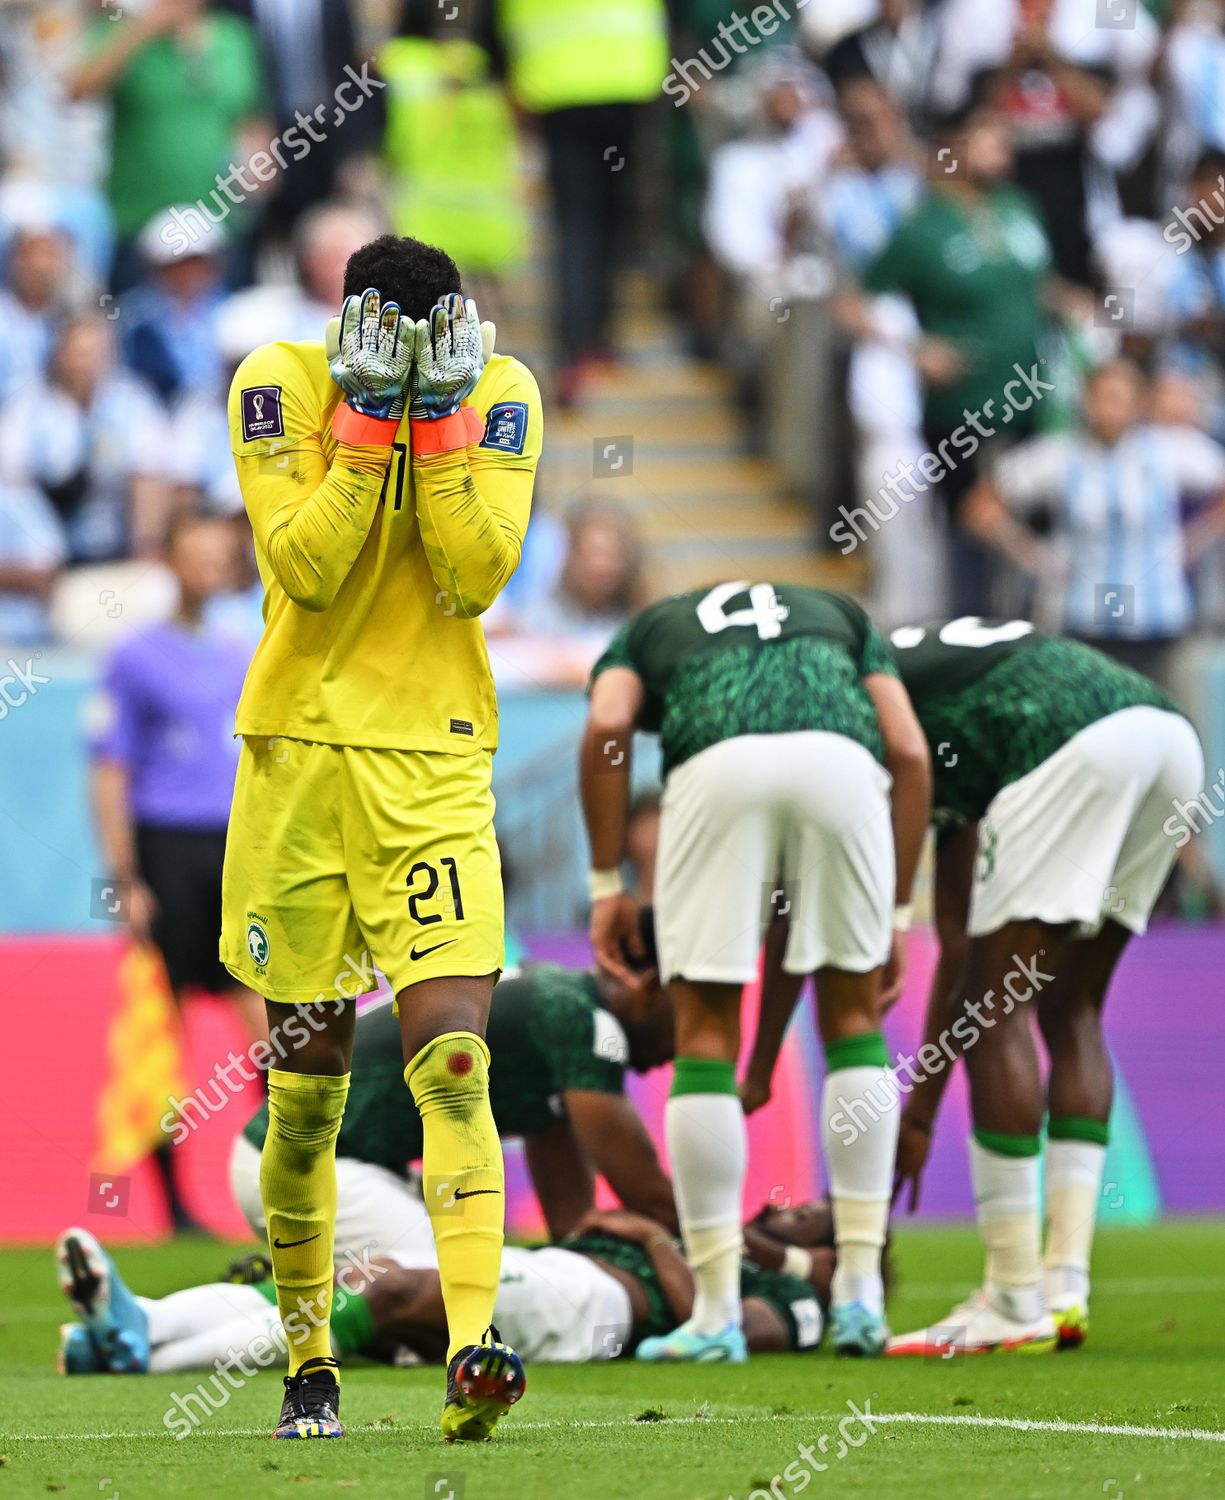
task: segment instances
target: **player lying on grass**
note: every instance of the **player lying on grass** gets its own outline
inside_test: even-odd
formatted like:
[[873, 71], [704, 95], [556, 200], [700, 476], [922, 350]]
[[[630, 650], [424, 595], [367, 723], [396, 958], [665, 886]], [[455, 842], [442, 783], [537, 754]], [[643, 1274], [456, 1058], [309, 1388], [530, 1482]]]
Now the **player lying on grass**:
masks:
[[[1100, 1025], [1110, 979], [1131, 935], [1143, 933], [1178, 849], [1166, 826], [1179, 805], [1197, 798], [1205, 772], [1197, 733], [1171, 700], [1153, 683], [1079, 642], [1039, 635], [1028, 622], [967, 618], [893, 632], [896, 660], [932, 750], [938, 835], [935, 902], [940, 955], [930, 997], [919, 1073], [903, 1110], [898, 1159], [898, 1186], [908, 1183], [914, 1205], [936, 1115], [955, 1057], [966, 1057], [974, 1129], [969, 1149], [978, 1224], [987, 1254], [983, 1288], [935, 1327], [893, 1339], [890, 1354], [923, 1354], [946, 1348], [1037, 1350], [1080, 1343], [1087, 1328], [1090, 1254], [1107, 1140], [1113, 1076]], [[1044, 1108], [1047, 1114], [1045, 1272], [1039, 1216], [1039, 1162]], [[1050, 1057], [1045, 1091], [1032, 1026], [1036, 1019]]]
[[[490, 1076], [490, 1102], [500, 1137], [523, 1137], [528, 1170], [552, 1238], [563, 1238], [594, 1205], [594, 1176], [602, 1173], [623, 1204], [653, 1218], [675, 1233], [677, 1226], [672, 1191], [650, 1137], [623, 1088], [627, 1069], [642, 1072], [670, 1060], [673, 1046], [672, 1014], [658, 985], [650, 980], [632, 1005], [623, 985], [611, 977], [531, 962], [496, 985], [486, 1034], [499, 1059]], [[432, 1249], [432, 1236], [420, 1179], [408, 1169], [423, 1151], [422, 1119], [403, 1085], [398, 1027], [388, 999], [363, 1011], [355, 1026], [353, 1079], [337, 1145], [336, 1257]], [[263, 1105], [231, 1148], [231, 1187], [255, 1234], [267, 1238], [259, 1194], [260, 1155], [268, 1129], [268, 1107]], [[450, 1200], [453, 1185], [433, 1183], [441, 1202]], [[649, 921], [644, 924], [648, 952], [654, 949]], [[462, 1211], [462, 1200], [450, 1203], [450, 1212]]]
[[[504, 1218], [503, 1158], [489, 1103], [485, 1029], [493, 983], [504, 964], [503, 899], [490, 782], [498, 713], [480, 619], [518, 566], [542, 439], [540, 399], [532, 374], [515, 359], [493, 353], [493, 330], [462, 295], [459, 269], [442, 250], [386, 234], [355, 251], [346, 266], [342, 315], [323, 343], [268, 343], [242, 361], [230, 390], [231, 441], [265, 591], [265, 627], [238, 704], [236, 727], [242, 742], [226, 846], [221, 957], [233, 976], [266, 998], [270, 1029], [301, 1037], [267, 1072], [270, 1114], [260, 1185], [281, 1314], [330, 1297], [336, 1200], [334, 1153], [348, 1091], [355, 1010], [351, 954], [366, 955], [387, 977], [398, 1002], [407, 1085], [421, 1115], [426, 1184], [450, 1183], [454, 1200], [427, 1193], [449, 1323], [451, 1363], [441, 1421], [444, 1438], [487, 1438], [507, 1403], [474, 1398], [457, 1372], [517, 1362], [501, 1348], [481, 1355], [497, 1287]], [[339, 1372], [324, 1327], [296, 1347], [277, 1436], [339, 1437]]]
[[829, 1073], [821, 1114], [840, 1264], [832, 1286], [832, 1343], [839, 1354], [878, 1354], [886, 1338], [880, 1260], [886, 1234], [897, 1123], [896, 1106], [848, 1145], [830, 1129], [834, 1100], [877, 1092], [888, 1075], [888, 1057], [879, 1027], [883, 997], [900, 985], [905, 940], [894, 930], [908, 921], [911, 883], [929, 817], [928, 751], [886, 645], [861, 609], [845, 596], [805, 588], [732, 582], [652, 604], [618, 633], [594, 668], [581, 765], [582, 796], [592, 854], [592, 944], [600, 966], [634, 984], [621, 950], [637, 946], [637, 902], [622, 888], [632, 735], [637, 728], [660, 734], [665, 782], [654, 896], [661, 972], [675, 1011], [677, 1056], [665, 1127], [682, 1232], [697, 1288], [692, 1316], [666, 1337], [643, 1342], [638, 1357], [651, 1360], [741, 1360], [747, 1352], [740, 1316], [741, 1201], [748, 1139], [735, 1079], [742, 986], [756, 976], [761, 940], [776, 909], [790, 908], [783, 964], [792, 974], [816, 974], [819, 1024]]
[[[590, 1211], [563, 1244], [536, 1249], [506, 1247], [494, 1317], [501, 1331], [529, 1359], [559, 1363], [598, 1361], [630, 1354], [644, 1338], [662, 1334], [690, 1315], [695, 1288], [685, 1258], [663, 1225], [627, 1210]], [[62, 1235], [56, 1249], [57, 1274], [79, 1320], [62, 1328], [59, 1364], [65, 1374], [250, 1370], [285, 1363], [287, 1342], [264, 1257], [254, 1256], [233, 1269], [251, 1282], [226, 1281], [188, 1288], [158, 1299], [138, 1296], [128, 1290], [105, 1251], [87, 1231], [74, 1229]], [[819, 1345], [835, 1262], [829, 1206], [816, 1202], [784, 1210], [767, 1209], [745, 1228], [747, 1248], [759, 1263], [745, 1259], [740, 1268], [746, 1341], [755, 1352], [813, 1349]], [[375, 1256], [341, 1270], [329, 1309], [329, 1338], [338, 1355], [356, 1354], [399, 1362], [443, 1360], [447, 1346], [445, 1310], [436, 1265]]]

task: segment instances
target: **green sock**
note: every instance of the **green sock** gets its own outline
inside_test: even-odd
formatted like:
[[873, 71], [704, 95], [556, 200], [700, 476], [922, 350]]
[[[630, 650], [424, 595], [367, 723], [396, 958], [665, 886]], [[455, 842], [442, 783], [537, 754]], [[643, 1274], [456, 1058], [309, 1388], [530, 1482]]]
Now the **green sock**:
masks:
[[1060, 1117], [1050, 1116], [1047, 1125], [1047, 1135], [1050, 1140], [1074, 1140], [1102, 1146], [1107, 1146], [1109, 1138], [1109, 1128], [1107, 1123], [1085, 1117], [1067, 1116]]
[[889, 1054], [882, 1034], [878, 1031], [833, 1040], [824, 1044], [824, 1049], [827, 1073], [855, 1067], [875, 1067], [888, 1068], [890, 1064]]
[[670, 1096], [674, 1098], [689, 1094], [737, 1094], [734, 1064], [721, 1059], [710, 1059], [679, 1056], [675, 1060]]
[[986, 1130], [975, 1126], [973, 1136], [980, 1146], [999, 1155], [1017, 1158], [1031, 1157], [1039, 1155], [1041, 1148], [1041, 1136], [1018, 1134]]

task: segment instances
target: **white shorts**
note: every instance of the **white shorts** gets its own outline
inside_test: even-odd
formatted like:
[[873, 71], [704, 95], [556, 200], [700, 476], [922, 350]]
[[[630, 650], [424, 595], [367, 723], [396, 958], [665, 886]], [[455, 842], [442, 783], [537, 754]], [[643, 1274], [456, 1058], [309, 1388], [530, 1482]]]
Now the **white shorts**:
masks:
[[576, 1363], [615, 1358], [629, 1349], [632, 1331], [632, 1314], [628, 1290], [606, 1270], [588, 1257], [557, 1247], [530, 1250], [508, 1245], [503, 1251], [500, 1282], [493, 1316], [501, 1336], [529, 1362]]
[[1176, 820], [1176, 803], [1193, 801], [1203, 788], [1204, 759], [1196, 731], [1182, 715], [1148, 706], [1135, 706], [1116, 712], [1083, 729], [1034, 770], [996, 794], [980, 824], [977, 860], [968, 927], [969, 936], [986, 935], [1011, 921], [1034, 920], [1055, 924], [1074, 922], [1093, 932], [1109, 917], [1137, 934], [1145, 931], [1151, 912], [1175, 859], [1178, 843], [1165, 825]]
[[[338, 1199], [334, 1255], [338, 1262], [367, 1257], [390, 1259], [409, 1269], [437, 1266], [437, 1257], [431, 1224], [418, 1185], [380, 1166], [355, 1159], [338, 1157], [336, 1164]], [[242, 1135], [238, 1135], [231, 1150], [230, 1181], [235, 1200], [257, 1237], [266, 1241], [266, 1230], [259, 1190], [260, 1151]]]
[[156, 1374], [221, 1368], [227, 1350], [264, 1354], [265, 1341], [280, 1351], [274, 1363], [287, 1364], [286, 1346], [277, 1305], [252, 1286], [223, 1283], [188, 1287], [158, 1299], [135, 1298], [147, 1316], [150, 1347], [149, 1372]]
[[[569, 1363], [615, 1358], [629, 1347], [632, 1331], [632, 1312], [627, 1288], [591, 1259], [554, 1246], [532, 1251], [508, 1245], [504, 1248], [494, 1317], [501, 1334], [527, 1361]], [[342, 1157], [337, 1160], [338, 1205], [335, 1248], [336, 1261], [366, 1256], [388, 1258], [409, 1269], [437, 1267], [436, 1249], [425, 1204], [415, 1185], [376, 1165]], [[259, 1151], [240, 1134], [231, 1153], [231, 1185], [236, 1199], [257, 1237], [267, 1238], [259, 1192]], [[277, 1322], [276, 1308], [271, 1307], [271, 1321]]]
[[662, 977], [743, 984], [756, 977], [761, 939], [774, 914], [786, 914], [791, 922], [783, 967], [794, 975], [827, 966], [862, 974], [882, 964], [889, 954], [895, 879], [889, 791], [892, 779], [866, 748], [845, 736], [821, 730], [785, 734], [741, 736], [711, 745], [669, 773], [663, 797], [654, 903]]

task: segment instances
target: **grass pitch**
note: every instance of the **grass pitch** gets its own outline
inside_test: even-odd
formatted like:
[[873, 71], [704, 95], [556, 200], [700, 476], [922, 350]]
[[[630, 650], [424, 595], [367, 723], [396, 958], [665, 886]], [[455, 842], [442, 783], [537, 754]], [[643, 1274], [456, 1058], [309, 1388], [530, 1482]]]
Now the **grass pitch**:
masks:
[[[755, 1489], [782, 1500], [804, 1493], [896, 1500], [1217, 1500], [1225, 1494], [1225, 1224], [1182, 1223], [1141, 1230], [1114, 1229], [1099, 1238], [1092, 1337], [1079, 1353], [1033, 1357], [993, 1356], [932, 1361], [837, 1362], [827, 1354], [762, 1357], [743, 1367], [645, 1367], [630, 1363], [530, 1369], [528, 1393], [489, 1446], [444, 1448], [436, 1435], [442, 1372], [351, 1365], [345, 1375], [344, 1442], [274, 1444], [266, 1437], [281, 1397], [276, 1371], [257, 1376], [191, 1437], [177, 1442], [160, 1423], [172, 1393], [186, 1391], [199, 1376], [59, 1378], [52, 1372], [56, 1327], [65, 1317], [47, 1250], [0, 1252], [0, 1500], [57, 1493], [94, 1500], [360, 1495], [428, 1500], [478, 1500], [578, 1494], [610, 1500], [748, 1500]], [[901, 1279], [890, 1310], [893, 1325], [902, 1330], [941, 1317], [975, 1280], [980, 1256], [971, 1230], [902, 1228], [895, 1242]], [[118, 1265], [135, 1289], [153, 1296], [217, 1276], [230, 1258], [227, 1246], [191, 1239], [169, 1246], [119, 1252]], [[846, 1424], [852, 1447], [838, 1439], [851, 1402], [880, 1422]], [[826, 1469], [817, 1472], [801, 1458], [800, 1444]]]

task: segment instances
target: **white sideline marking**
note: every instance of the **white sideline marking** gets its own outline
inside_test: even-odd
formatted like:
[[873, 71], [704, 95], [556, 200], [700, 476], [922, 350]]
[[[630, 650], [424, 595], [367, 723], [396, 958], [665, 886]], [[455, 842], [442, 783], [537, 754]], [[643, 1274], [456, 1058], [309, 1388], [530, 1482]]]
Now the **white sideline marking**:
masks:
[[1212, 1442], [1225, 1442], [1225, 1430], [1194, 1428], [1170, 1428], [1153, 1425], [997, 1417], [968, 1414], [947, 1415], [905, 1412], [901, 1413], [872, 1413], [869, 1420], [874, 1423], [893, 1423], [918, 1425], [965, 1426], [1070, 1434], [1105, 1435]]
[[[871, 1423], [886, 1424], [992, 1428], [1030, 1432], [1225, 1443], [1225, 1430], [1136, 1424], [1001, 1417], [969, 1414], [933, 1414], [917, 1412], [871, 1412]], [[550, 1431], [564, 1427], [602, 1430], [619, 1428], [640, 1430], [677, 1425], [737, 1426], [754, 1423], [833, 1422], [846, 1416], [845, 1408], [833, 1412], [680, 1417], [663, 1417], [651, 1422], [638, 1422], [629, 1417], [621, 1419], [514, 1423], [511, 1431]], [[170, 1437], [162, 1428], [154, 1431], [123, 1431], [71, 1435], [39, 1433], [10, 1434], [8, 1441], [42, 1441], [71, 1442]], [[216, 1438], [269, 1437], [268, 1427], [202, 1428], [192, 1435]], [[364, 1431], [397, 1431], [393, 1428], [351, 1428], [354, 1435]]]

